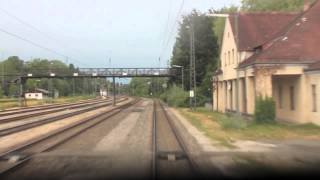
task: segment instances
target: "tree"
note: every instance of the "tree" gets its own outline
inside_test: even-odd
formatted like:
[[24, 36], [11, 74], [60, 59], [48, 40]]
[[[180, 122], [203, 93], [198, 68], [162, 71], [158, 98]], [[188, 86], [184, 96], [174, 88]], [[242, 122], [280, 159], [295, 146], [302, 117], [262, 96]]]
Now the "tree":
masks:
[[10, 97], [18, 97], [19, 95], [19, 89], [18, 85], [14, 84], [10, 84], [8, 90], [9, 94], [7, 95]]
[[1, 86], [0, 87], [0, 98], [3, 98], [3, 92]]
[[129, 94], [134, 95], [132, 96], [150, 97], [150, 96], [154, 97], [158, 97], [166, 90], [167, 86], [167, 78], [132, 78], [128, 87]]
[[[211, 87], [210, 79], [217, 66], [218, 49], [217, 39], [213, 30], [213, 20], [209, 17], [194, 10], [190, 15], [184, 16], [180, 26], [177, 38], [175, 43], [171, 60], [171, 65], [179, 65], [184, 67], [185, 71], [185, 82], [184, 80], [185, 89], [189, 89], [190, 83], [189, 84], [190, 68], [190, 31], [188, 27], [190, 27], [192, 22], [194, 28], [195, 40], [196, 69], [196, 77], [197, 81], [196, 84], [199, 89], [199, 93], [208, 96], [209, 98], [212, 94], [206, 92], [208, 91], [207, 87]], [[181, 84], [180, 72], [178, 70], [178, 76], [170, 79], [170, 84]]]
[[130, 85], [129, 85], [131, 92], [130, 94], [134, 96], [137, 96], [146, 97], [150, 95], [150, 91], [151, 87], [150, 88], [151, 82], [149, 79], [145, 78], [132, 78], [131, 82], [130, 80]]
[[255, 12], [274, 11], [297, 11], [302, 10], [303, 4], [304, 4], [304, 0], [242, 0], [242, 10], [246, 11]]
[[188, 93], [184, 91], [183, 90], [181, 87], [176, 87], [178, 86], [174, 85], [173, 86], [169, 88], [166, 92], [161, 95], [161, 99], [168, 103], [171, 106], [179, 107], [186, 106], [188, 99]]
[[[3, 93], [7, 96], [17, 96], [19, 92], [19, 88], [18, 84], [14, 84], [14, 81], [18, 79], [20, 73], [25, 71], [33, 74], [42, 73], [49, 73], [48, 70], [51, 69], [56, 71], [58, 69], [57, 73], [61, 73], [72, 74], [80, 70], [72, 64], [68, 65], [59, 60], [35, 59], [28, 61], [24, 61], [20, 59], [16, 56], [13, 56], [0, 63], [1, 67], [1, 75], [4, 74], [4, 81], [1, 80], [2, 89]], [[51, 91], [58, 90], [61, 96], [66, 96], [70, 95], [74, 92], [77, 94], [86, 94], [93, 93], [94, 87], [100, 84], [106, 84], [106, 79], [97, 80], [97, 83], [91, 79], [56, 79], [45, 79], [28, 79], [24, 87], [25, 91], [31, 90], [35, 90], [37, 88], [46, 89]], [[16, 77], [11, 75], [17, 75]], [[52, 86], [49, 85], [52, 84]]]
[[2, 62], [1, 63], [1, 68], [2, 66], [4, 67], [0, 70], [5, 72], [1, 72], [1, 76], [3, 74], [5, 75], [4, 80], [5, 81], [1, 83], [3, 92], [6, 96], [12, 95], [16, 92], [11, 91], [13, 90], [16, 89], [11, 87], [11, 82], [18, 78], [11, 75], [19, 74], [23, 71], [23, 67], [24, 65], [22, 60], [20, 60], [18, 56], [12, 56]]

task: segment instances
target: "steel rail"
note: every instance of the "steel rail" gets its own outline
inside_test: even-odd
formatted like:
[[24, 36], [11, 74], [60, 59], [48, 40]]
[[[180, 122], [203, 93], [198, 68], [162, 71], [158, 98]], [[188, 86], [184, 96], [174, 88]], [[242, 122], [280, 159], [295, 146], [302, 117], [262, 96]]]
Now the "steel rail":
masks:
[[[186, 145], [184, 140], [174, 124], [172, 119], [168, 114], [165, 108], [164, 107], [163, 103], [158, 100], [155, 100], [154, 103], [154, 113], [157, 114], [158, 111], [161, 111], [164, 115], [165, 118], [169, 125], [170, 129], [171, 130], [173, 134], [175, 139], [176, 139], [181, 150], [184, 155], [183, 158], [185, 158], [187, 160], [189, 167], [190, 167], [193, 174], [198, 177], [200, 174], [198, 170], [199, 169], [197, 165], [190, 154], [190, 153]], [[156, 168], [158, 159], [160, 158], [160, 156], [157, 145], [154, 145], [156, 149], [155, 151], [154, 149], [154, 153], [157, 155], [152, 158], [156, 158], [152, 160], [157, 162], [154, 162], [156, 163], [154, 167]], [[153, 135], [154, 139], [153, 142], [158, 143], [156, 142], [157, 138], [156, 135]], [[154, 115], [154, 124], [157, 120], [157, 116], [158, 115]], [[156, 126], [154, 126], [154, 133], [156, 133]], [[154, 175], [157, 175], [157, 170], [156, 170]]]
[[[37, 151], [32, 151], [32, 153], [25, 153], [28, 155], [21, 160], [4, 169], [0, 170], [0, 178], [4, 176], [8, 173], [14, 170], [30, 160], [33, 156], [40, 153], [49, 151], [62, 144], [82, 133], [110, 118], [118, 114], [124, 110], [137, 103], [141, 100], [140, 99], [136, 99], [132, 101], [123, 105], [118, 106], [111, 110], [95, 115], [59, 129], [40, 137], [34, 139], [24, 144], [22, 144], [6, 152], [0, 154], [0, 159], [5, 159], [11, 155], [18, 154], [23, 154], [23, 152], [28, 152], [28, 148], [31, 149], [38, 144], [44, 143], [45, 141], [56, 140], [54, 143], [44, 148]], [[62, 136], [66, 133], [65, 137], [57, 141], [56, 137], [60, 135]], [[75, 129], [75, 132], [71, 132], [69, 131]], [[80, 128], [77, 132], [76, 128]], [[86, 126], [82, 128], [81, 126]], [[68, 132], [71, 134], [67, 134]]]
[[163, 111], [167, 121], [168, 121], [169, 124], [171, 129], [175, 136], [179, 144], [186, 156], [186, 158], [189, 164], [192, 171], [196, 177], [201, 177], [201, 173], [199, 172], [199, 168], [190, 154], [190, 152], [185, 143], [184, 139], [183, 139], [181, 134], [177, 129], [173, 122], [172, 118], [168, 115], [168, 113], [164, 107], [164, 105], [161, 101], [160, 103], [159, 101], [160, 107]]
[[[18, 112], [18, 116], [9, 117], [5, 118], [5, 115], [3, 119], [0, 119], [0, 124], [10, 122], [24, 119], [32, 117], [44, 115], [54, 113], [59, 112], [66, 109], [75, 109], [88, 106], [89, 105], [94, 105], [107, 102], [109, 102], [112, 100], [107, 100], [105, 101], [93, 102], [81, 104], [77, 104], [71, 105], [63, 106], [56, 108], [57, 107], [50, 108], [43, 110], [41, 108], [40, 112], [32, 111], [34, 112], [29, 113], [25, 112], [20, 114]], [[1, 117], [3, 117], [2, 115]], [[25, 113], [27, 114], [24, 114]]]
[[69, 103], [61, 103], [55, 104], [41, 105], [37, 106], [25, 107], [13, 109], [11, 109], [0, 111], [0, 116], [5, 116], [17, 114], [21, 114], [22, 113], [35, 111], [39, 110], [43, 110], [57, 107], [55, 108], [66, 106], [70, 106], [80, 104], [90, 103], [97, 102], [105, 101], [106, 99], [105, 100], [99, 99], [91, 99], [93, 100], [81, 101]]
[[[106, 105], [110, 105], [113, 103], [109, 101], [108, 101], [106, 102], [101, 103], [101, 105], [94, 105], [91, 107], [90, 107], [76, 111], [52, 117], [41, 119], [32, 122], [19, 125], [16, 126], [3, 129], [0, 130], [0, 137], [23, 131], [29, 129], [43, 125], [53, 122], [61, 120], [84, 113], [97, 109], [105, 107]], [[118, 101], [118, 102], [122, 102], [128, 99], [126, 98], [123, 99]]]
[[156, 132], [157, 134], [156, 127], [157, 127], [156, 124], [156, 117], [157, 119], [156, 112], [156, 104], [154, 99], [153, 102], [153, 123], [152, 134], [153, 132], [152, 139], [152, 179], [155, 180], [157, 177], [157, 145], [156, 138], [157, 140]]

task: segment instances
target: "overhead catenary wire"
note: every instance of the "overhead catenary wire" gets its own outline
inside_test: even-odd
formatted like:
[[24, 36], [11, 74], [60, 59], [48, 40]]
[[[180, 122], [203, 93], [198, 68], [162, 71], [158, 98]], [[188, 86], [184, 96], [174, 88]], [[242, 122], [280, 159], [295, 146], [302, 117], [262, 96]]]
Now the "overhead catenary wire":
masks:
[[[8, 16], [14, 19], [20, 23], [26, 26], [45, 37], [51, 40], [54, 40], [56, 42], [60, 42], [55, 38], [45, 33], [38, 28], [31, 24], [25, 21], [11, 13], [0, 7], [0, 11], [1, 11]], [[83, 65], [87, 66], [87, 65], [78, 60], [74, 58], [70, 58], [70, 56], [64, 55], [61, 54], [63, 53], [59, 53], [60, 55], [69, 60], [70, 59], [75, 61]], [[37, 44], [32, 42], [34, 46], [35, 44]], [[46, 48], [47, 51], [50, 48]], [[64, 47], [67, 45], [63, 44]], [[26, 40], [31, 42], [31, 41], [26, 39]], [[6, 32], [5, 32], [5, 33], [9, 34]], [[40, 48], [41, 47], [37, 46], [38, 47]], [[42, 50], [43, 48], [41, 46]], [[12, 32], [11, 34], [13, 34]], [[25, 39], [24, 37], [23, 39]], [[54, 49], [53, 51], [55, 51]], [[56, 54], [55, 52], [54, 54]]]
[[160, 55], [161, 58], [163, 54], [166, 50], [167, 49], [171, 39], [175, 30], [176, 24], [179, 22], [180, 18], [185, 2], [185, 0], [182, 0], [182, 1], [179, 8], [177, 15], [175, 19], [172, 27], [170, 32], [168, 36], [168, 38], [164, 46], [162, 51]]
[[57, 55], [62, 57], [77, 61], [81, 64], [84, 65], [86, 64], [83, 64], [79, 61], [75, 59], [70, 57], [70, 56], [63, 54], [57, 51], [41, 45], [37, 43], [25, 38], [18, 35], [5, 30], [5, 29], [0, 28], [0, 32], [2, 32], [8, 35], [16, 38], [23, 41], [28, 43], [34, 46], [42, 49]]
[[167, 37], [167, 35], [169, 31], [169, 24], [172, 12], [172, 4], [173, 0], [170, 0], [170, 4], [169, 5], [167, 19], [165, 25], [164, 34], [164, 38], [162, 38], [161, 49], [160, 48], [159, 61], [159, 68], [160, 66], [160, 60], [162, 57], [162, 50], [164, 49], [166, 40], [165, 37]]
[[24, 25], [27, 26], [37, 32], [47, 37], [48, 38], [52, 38], [46, 34], [36, 27], [24, 21], [18, 17], [10, 13], [4, 9], [0, 7], [0, 11], [1, 11], [8, 16], [14, 19]]
[[[172, 7], [172, 0], [170, 2], [167, 18], [165, 26], [164, 35], [164, 37], [166, 37], [168, 33], [169, 23], [171, 17]], [[165, 38], [162, 39], [162, 44], [160, 52], [161, 50], [162, 52], [163, 47], [164, 49], [165, 43]]]

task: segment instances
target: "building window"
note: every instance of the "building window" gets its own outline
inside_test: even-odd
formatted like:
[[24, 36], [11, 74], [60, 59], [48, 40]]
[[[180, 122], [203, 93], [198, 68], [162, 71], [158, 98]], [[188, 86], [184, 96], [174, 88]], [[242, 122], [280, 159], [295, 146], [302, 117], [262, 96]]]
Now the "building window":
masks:
[[278, 92], [279, 90], [278, 94], [279, 92], [278, 96], [279, 104], [279, 108], [282, 109], [283, 107], [283, 102], [282, 98], [283, 98], [282, 90], [282, 86], [279, 86]]
[[230, 55], [230, 51], [228, 51], [228, 61], [230, 66], [230, 57], [231, 59]]
[[316, 89], [316, 85], [312, 85], [312, 96], [313, 108], [313, 112], [317, 112], [317, 98]]
[[234, 49], [232, 49], [232, 57], [233, 65], [235, 62], [235, 58]]
[[227, 54], [225, 52], [224, 55], [225, 66], [227, 66]]
[[295, 110], [295, 100], [294, 97], [295, 99], [294, 90], [294, 86], [290, 86], [290, 106], [291, 110]]

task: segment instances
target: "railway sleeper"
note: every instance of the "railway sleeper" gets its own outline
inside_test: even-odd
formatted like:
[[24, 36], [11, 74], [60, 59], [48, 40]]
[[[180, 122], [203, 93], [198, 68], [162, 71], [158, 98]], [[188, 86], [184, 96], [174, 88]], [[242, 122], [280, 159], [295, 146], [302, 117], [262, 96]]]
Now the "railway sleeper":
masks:
[[157, 152], [157, 158], [170, 161], [183, 160], [188, 158], [186, 153], [181, 151], [159, 151], [161, 152]]
[[10, 154], [9, 154], [3, 157], [1, 157], [0, 161], [5, 161], [9, 163], [16, 163], [23, 160], [28, 159], [26, 158], [30, 157], [30, 154], [14, 153]]

